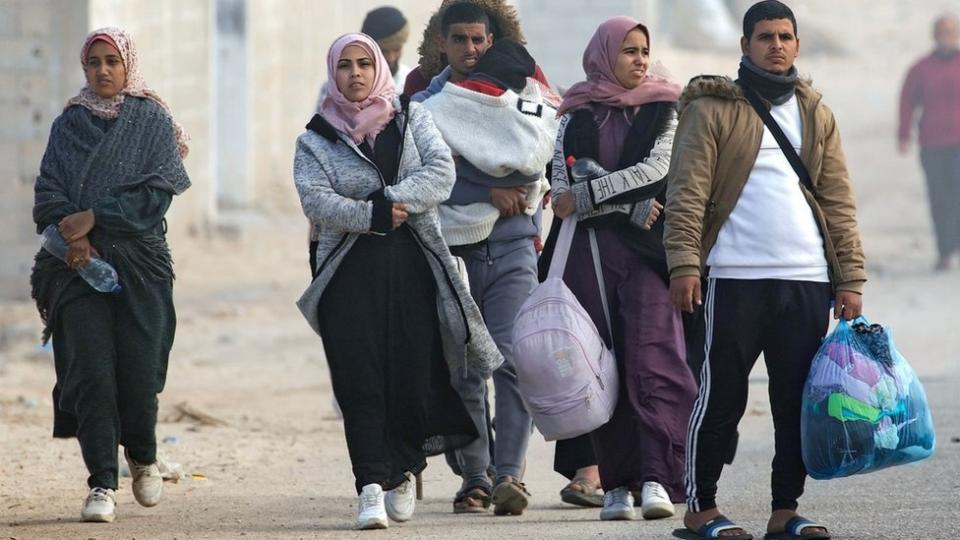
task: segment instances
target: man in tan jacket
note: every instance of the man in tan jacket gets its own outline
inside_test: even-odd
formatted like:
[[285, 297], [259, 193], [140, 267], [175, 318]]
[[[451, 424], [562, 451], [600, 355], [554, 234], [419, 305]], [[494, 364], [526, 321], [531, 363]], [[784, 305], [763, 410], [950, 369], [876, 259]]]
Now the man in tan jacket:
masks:
[[[752, 5], [743, 18], [742, 58], [737, 83], [725, 77], [695, 77], [682, 95], [667, 197], [664, 240], [671, 277], [671, 298], [684, 312], [700, 311], [704, 339], [687, 353], [704, 356], [700, 372], [701, 388], [688, 428], [686, 474], [688, 509], [683, 523], [703, 538], [750, 539], [750, 534], [721, 515], [716, 504], [717, 482], [747, 402], [749, 372], [762, 351], [767, 365], [772, 412], [775, 425], [775, 456], [772, 468], [772, 513], [768, 523], [769, 538], [829, 539], [827, 529], [799, 517], [796, 511], [807, 473], [801, 457], [800, 416], [803, 386], [816, 351], [829, 326], [829, 306], [833, 299], [835, 318], [853, 319], [861, 314], [865, 276], [863, 254], [856, 221], [854, 197], [835, 118], [808, 81], [798, 79], [794, 62], [800, 50], [795, 17], [789, 8], [776, 0], [768, 0]], [[749, 91], [782, 132], [782, 147], [744, 93]], [[792, 165], [788, 152], [800, 155]]]

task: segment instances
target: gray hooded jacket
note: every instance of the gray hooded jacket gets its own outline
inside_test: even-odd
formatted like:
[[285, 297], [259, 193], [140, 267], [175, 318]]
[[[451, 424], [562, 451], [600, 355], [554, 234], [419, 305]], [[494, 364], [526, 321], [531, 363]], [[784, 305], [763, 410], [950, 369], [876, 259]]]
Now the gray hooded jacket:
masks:
[[397, 183], [385, 187], [376, 167], [347, 136], [336, 131], [318, 115], [310, 124], [315, 130], [308, 130], [298, 138], [294, 163], [294, 178], [305, 215], [318, 227], [317, 274], [297, 304], [312, 328], [319, 334], [318, 307], [322, 294], [346, 254], [360, 234], [371, 234], [373, 204], [367, 196], [383, 187], [387, 200], [406, 204], [409, 216], [406, 222], [421, 246], [438, 285], [437, 305], [441, 326], [443, 348], [451, 373], [465, 373], [464, 367], [476, 369], [488, 377], [502, 362], [503, 358], [487, 330], [479, 310], [458, 273], [455, 261], [442, 239], [437, 206], [449, 197], [455, 178], [454, 166], [451, 154], [427, 111], [418, 104], [410, 103], [408, 115], [404, 115], [398, 98], [395, 103], [399, 125], [403, 127]]

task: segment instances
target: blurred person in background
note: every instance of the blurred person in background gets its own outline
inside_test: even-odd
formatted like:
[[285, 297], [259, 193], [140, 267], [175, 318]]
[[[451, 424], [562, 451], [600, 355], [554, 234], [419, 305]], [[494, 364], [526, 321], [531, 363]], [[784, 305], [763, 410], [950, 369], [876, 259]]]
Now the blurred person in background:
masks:
[[401, 89], [411, 68], [401, 63], [403, 49], [409, 37], [410, 32], [409, 23], [400, 10], [391, 6], [383, 6], [368, 12], [361, 27], [361, 32], [373, 38], [380, 47], [387, 62], [393, 79], [397, 89]]
[[960, 20], [954, 14], [945, 14], [936, 19], [933, 26], [934, 50], [913, 65], [906, 76], [901, 93], [898, 136], [900, 153], [906, 154], [909, 149], [916, 110], [920, 108], [919, 131], [920, 156], [927, 182], [927, 189], [935, 234], [938, 257], [934, 268], [941, 272], [957, 266], [956, 258], [960, 257]]
[[451, 154], [425, 108], [397, 96], [386, 60], [375, 42], [363, 33], [341, 35], [332, 45], [326, 60], [331, 92], [297, 141], [293, 175], [305, 215], [318, 226], [317, 273], [297, 305], [322, 340], [334, 392], [342, 410], [345, 435], [358, 495], [357, 529], [386, 529], [389, 518], [400, 523], [412, 518], [415, 502], [412, 478], [426, 467], [426, 456], [461, 446], [477, 438], [477, 428], [451, 383], [469, 367], [484, 380], [503, 362], [443, 240], [436, 207], [449, 196], [455, 174]]
[[[80, 58], [87, 82], [54, 122], [36, 183], [33, 215], [39, 232], [54, 224], [70, 246], [65, 263], [42, 250], [37, 254], [31, 278], [33, 293], [45, 325], [45, 338], [52, 335], [57, 380], [54, 392], [54, 437], [77, 437], [88, 472], [89, 493], [80, 514], [84, 521], [113, 522], [118, 484], [118, 444], [122, 446], [133, 480], [132, 492], [139, 505], [150, 507], [159, 503], [164, 485], [157, 463], [156, 429], [159, 393], [163, 390], [176, 323], [172, 292], [173, 271], [164, 218], [173, 198], [191, 186], [181, 158], [187, 155], [186, 136], [162, 99], [146, 83], [139, 72], [137, 50], [130, 35], [115, 27], [92, 31], [83, 45]], [[95, 257], [103, 258], [116, 269], [123, 289], [118, 295], [97, 292], [75, 272]]]

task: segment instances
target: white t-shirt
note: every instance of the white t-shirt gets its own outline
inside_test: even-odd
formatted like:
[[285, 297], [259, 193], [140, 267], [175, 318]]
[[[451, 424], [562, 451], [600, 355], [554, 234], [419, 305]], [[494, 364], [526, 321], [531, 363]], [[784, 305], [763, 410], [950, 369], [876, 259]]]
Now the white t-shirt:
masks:
[[[734, 279], [774, 279], [828, 282], [829, 276], [822, 238], [813, 213], [801, 190], [798, 177], [770, 131], [764, 126], [760, 149], [752, 170], [734, 209], [721, 228], [716, 242], [707, 258], [711, 277]], [[799, 154], [802, 140], [802, 121], [797, 100], [795, 95], [784, 104], [772, 107], [771, 114]]]

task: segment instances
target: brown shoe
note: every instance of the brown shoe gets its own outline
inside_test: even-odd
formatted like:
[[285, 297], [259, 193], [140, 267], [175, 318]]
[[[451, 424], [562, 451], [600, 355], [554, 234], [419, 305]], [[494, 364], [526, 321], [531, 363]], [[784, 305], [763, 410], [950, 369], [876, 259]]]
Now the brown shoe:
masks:
[[506, 477], [497, 484], [493, 491], [492, 502], [494, 506], [494, 514], [499, 516], [504, 515], [521, 515], [528, 504], [528, 498], [530, 494], [526, 489], [524, 484], [510, 477]]

